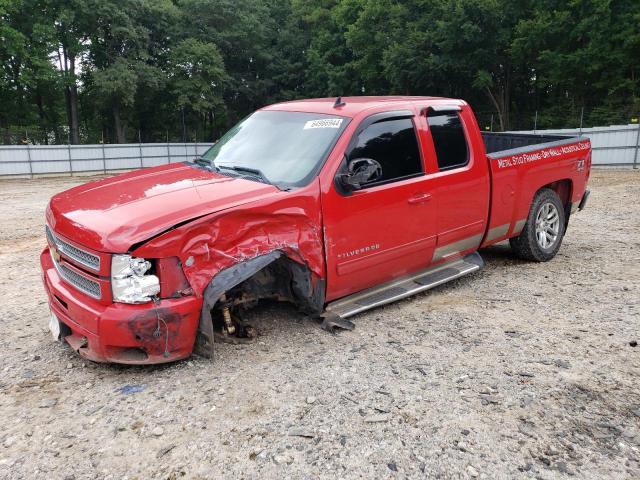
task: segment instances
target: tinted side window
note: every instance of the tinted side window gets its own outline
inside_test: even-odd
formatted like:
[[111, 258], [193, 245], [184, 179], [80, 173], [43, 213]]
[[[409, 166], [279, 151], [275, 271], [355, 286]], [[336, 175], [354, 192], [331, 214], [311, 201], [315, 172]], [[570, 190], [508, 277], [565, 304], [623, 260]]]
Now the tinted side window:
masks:
[[361, 158], [369, 158], [378, 161], [382, 168], [382, 177], [376, 184], [421, 173], [423, 169], [416, 136], [412, 120], [409, 118], [380, 121], [369, 126], [357, 137], [357, 143], [349, 155], [349, 161]]
[[437, 112], [430, 110], [427, 116], [428, 123], [436, 152], [439, 169], [441, 171], [461, 167], [467, 164], [468, 160], [468, 149], [463, 127], [460, 117], [457, 112]]

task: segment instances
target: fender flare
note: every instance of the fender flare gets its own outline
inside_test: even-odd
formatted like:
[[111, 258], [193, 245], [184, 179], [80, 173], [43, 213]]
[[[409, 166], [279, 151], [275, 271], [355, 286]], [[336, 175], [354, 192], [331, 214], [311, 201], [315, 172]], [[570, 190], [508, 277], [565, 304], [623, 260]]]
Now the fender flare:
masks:
[[258, 256], [248, 260], [242, 261], [232, 266], [221, 271], [213, 277], [203, 293], [203, 301], [198, 330], [196, 334], [194, 353], [213, 360], [214, 350], [214, 342], [213, 323], [211, 311], [223, 293], [248, 279], [256, 273], [284, 255], [283, 251], [275, 250], [266, 254]]

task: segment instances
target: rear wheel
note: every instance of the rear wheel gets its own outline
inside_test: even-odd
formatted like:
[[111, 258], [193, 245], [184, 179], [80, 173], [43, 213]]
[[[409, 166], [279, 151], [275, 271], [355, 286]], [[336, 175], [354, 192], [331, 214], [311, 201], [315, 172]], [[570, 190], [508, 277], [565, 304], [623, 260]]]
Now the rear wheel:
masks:
[[555, 191], [546, 188], [537, 192], [533, 200], [527, 221], [519, 236], [510, 239], [510, 243], [513, 250], [518, 257], [527, 260], [541, 262], [551, 260], [557, 253], [561, 245], [565, 230], [565, 212], [561, 201]]

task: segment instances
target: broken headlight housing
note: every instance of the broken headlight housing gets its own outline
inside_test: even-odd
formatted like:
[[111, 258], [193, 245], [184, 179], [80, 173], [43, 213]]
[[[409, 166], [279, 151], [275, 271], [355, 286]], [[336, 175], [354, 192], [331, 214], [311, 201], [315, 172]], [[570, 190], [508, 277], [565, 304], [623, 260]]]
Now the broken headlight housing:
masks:
[[144, 303], [151, 301], [160, 291], [160, 283], [158, 277], [152, 274], [146, 274], [151, 267], [151, 263], [143, 258], [136, 258], [129, 255], [113, 255], [111, 266], [111, 282], [113, 301], [117, 302], [133, 304]]

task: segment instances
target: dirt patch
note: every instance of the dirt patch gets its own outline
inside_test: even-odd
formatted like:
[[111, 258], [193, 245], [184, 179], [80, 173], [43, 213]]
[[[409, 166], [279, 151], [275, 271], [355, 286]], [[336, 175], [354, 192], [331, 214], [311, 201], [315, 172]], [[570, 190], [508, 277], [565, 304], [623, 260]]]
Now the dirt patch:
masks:
[[48, 309], [41, 284], [38, 257], [44, 242], [44, 208], [51, 195], [88, 179], [0, 180], [0, 474], [0, 478], [376, 478], [567, 478], [640, 478], [640, 347], [631, 346], [640, 336], [640, 171], [595, 170], [591, 182], [592, 195], [586, 210], [573, 218], [558, 257], [545, 265], [515, 261], [504, 243], [482, 252], [487, 264], [485, 270], [432, 291], [355, 317], [356, 330], [332, 336], [285, 305], [268, 304], [251, 319], [262, 335], [251, 345], [218, 345], [215, 363], [198, 358], [161, 367], [129, 367], [91, 364], [51, 339], [47, 330]]

